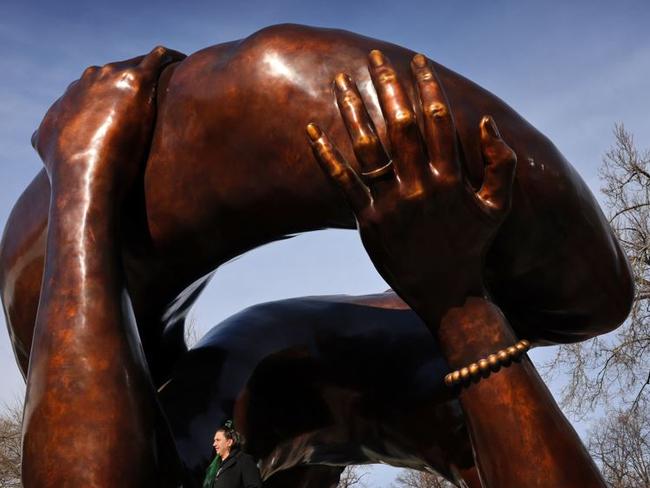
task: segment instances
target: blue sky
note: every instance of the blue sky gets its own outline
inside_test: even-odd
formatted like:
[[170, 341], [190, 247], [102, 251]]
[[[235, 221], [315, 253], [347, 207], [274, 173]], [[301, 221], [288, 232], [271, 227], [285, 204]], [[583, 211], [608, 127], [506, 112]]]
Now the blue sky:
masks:
[[[650, 74], [650, 4], [646, 1], [597, 2], [548, 2], [504, 1], [478, 2], [345, 2], [263, 1], [233, 2], [61, 2], [3, 2], [0, 20], [0, 58], [3, 64], [0, 79], [0, 223], [3, 227], [15, 200], [42, 166], [28, 141], [48, 107], [86, 67], [143, 54], [159, 43], [189, 53], [208, 45], [244, 37], [265, 26], [285, 22], [340, 28], [393, 42], [424, 53], [496, 93], [554, 141], [591, 187], [598, 194], [597, 170], [606, 149], [613, 143], [611, 132], [614, 122], [624, 122], [642, 147], [650, 147], [650, 98], [648, 94]], [[354, 231], [324, 231], [267, 246], [223, 267], [192, 313], [200, 332], [249, 304], [291, 296], [338, 293], [362, 294], [387, 288], [370, 264]], [[6, 332], [0, 332], [0, 402], [22, 392], [22, 382], [14, 363]], [[371, 486], [386, 486], [395, 472], [381, 469], [374, 471]], [[538, 350], [533, 356], [539, 360], [551, 352]]]

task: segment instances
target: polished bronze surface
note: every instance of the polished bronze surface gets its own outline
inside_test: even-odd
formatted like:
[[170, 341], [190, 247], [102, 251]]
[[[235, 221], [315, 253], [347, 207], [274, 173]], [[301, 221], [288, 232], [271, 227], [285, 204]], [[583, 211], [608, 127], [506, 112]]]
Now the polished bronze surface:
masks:
[[187, 485], [199, 482], [212, 455], [211, 432], [227, 418], [232, 418], [247, 439], [247, 450], [261, 461], [261, 475], [268, 479], [302, 464], [329, 465], [380, 462], [419, 469], [434, 469], [452, 480], [456, 472], [471, 473], [474, 465], [471, 449], [458, 402], [442, 381], [447, 368], [435, 339], [412, 310], [390, 308], [393, 302], [389, 294], [363, 297], [317, 297], [293, 299], [254, 306], [228, 319], [214, 328], [179, 362], [170, 381], [160, 391], [160, 400], [169, 420], [181, 459], [188, 472]]
[[[354, 77], [380, 137], [385, 140], [385, 128], [369, 77], [366, 53], [379, 47], [390, 57], [400, 78], [410, 81], [409, 64], [412, 52], [394, 45], [342, 31], [288, 25], [266, 28], [243, 40], [206, 48], [167, 68], [161, 77], [156, 127], [143, 179], [129, 196], [123, 240], [123, 258], [130, 293], [147, 358], [158, 385], [168, 377], [169, 364], [184, 351], [182, 328], [185, 314], [204, 286], [208, 273], [227, 260], [255, 246], [295, 233], [326, 227], [354, 227], [354, 219], [338, 191], [322, 176], [303, 138], [306, 123], [318, 120], [353, 164], [352, 149], [334, 103], [331, 79], [343, 71]], [[453, 111], [462, 151], [473, 162], [480, 151], [476, 128], [482, 115], [491, 114], [519, 159], [511, 210], [488, 255], [486, 278], [492, 294], [520, 334], [539, 342], [577, 341], [612, 329], [624, 319], [630, 306], [632, 288], [628, 266], [604, 218], [587, 187], [553, 144], [499, 99], [454, 72], [434, 63]], [[49, 188], [46, 172], [41, 172], [21, 196], [8, 220], [0, 253], [0, 284], [10, 332], [22, 371], [26, 370], [43, 267]], [[483, 166], [469, 166], [469, 180], [478, 185], [483, 175]], [[373, 169], [386, 161], [375, 155], [366, 156]], [[414, 101], [414, 82], [406, 83], [407, 94]]]
[[[370, 72], [386, 124], [395, 169], [379, 182], [362, 178], [322, 130], [313, 123], [306, 126], [315, 156], [324, 172], [342, 191], [355, 215], [363, 244], [376, 269], [423, 320], [427, 327], [438, 339], [442, 355], [450, 366], [456, 368], [499, 347], [495, 356], [502, 367], [499, 373], [479, 382], [477, 378], [470, 382], [470, 367], [460, 367], [460, 378], [467, 382], [458, 395], [468, 429], [481, 483], [484, 487], [605, 487], [606, 483], [575, 432], [527, 357], [513, 364], [508, 350], [516, 341], [515, 332], [498, 306], [489, 300], [484, 263], [489, 247], [510, 209], [516, 157], [489, 114], [480, 121], [480, 155], [464, 154], [457, 146], [455, 122], [444, 88], [431, 65], [419, 55], [414, 56], [412, 66], [422, 115], [417, 116], [408, 99], [405, 88], [390, 61], [383, 53], [376, 50], [370, 53]], [[473, 165], [485, 166], [483, 179], [476, 189], [467, 183], [467, 168]], [[365, 111], [361, 102], [350, 111], [341, 110], [342, 117], [351, 121], [363, 119]], [[342, 97], [355, 90], [337, 85]], [[489, 401], [497, 407], [489, 412], [485, 407]], [[382, 150], [374, 137], [375, 153]], [[366, 154], [355, 154], [360, 160]], [[354, 140], [356, 129], [349, 136]]]
[[[24, 374], [29, 364], [25, 436], [25, 486], [97, 485], [118, 479], [121, 486], [175, 485], [180, 482], [175, 450], [194, 480], [208, 458], [201, 436], [214, 432], [214, 418], [230, 409], [251, 433], [251, 447], [264, 462], [267, 475], [291, 469], [295, 480], [315, 472], [296, 468], [314, 452], [341, 465], [360, 459], [354, 453], [377, 440], [377, 459], [419, 467], [433, 466], [450, 476], [478, 479], [463, 440], [429, 402], [390, 432], [364, 431], [365, 424], [391, 425], [387, 412], [330, 412], [322, 405], [356, 408], [354, 391], [377, 396], [387, 386], [368, 377], [350, 385], [354, 370], [378, 365], [379, 344], [360, 344], [359, 364], [327, 377], [345, 342], [337, 338], [328, 354], [314, 354], [313, 343], [285, 342], [276, 350], [271, 340], [236, 345], [186, 354], [182, 328], [186, 313], [217, 266], [249, 249], [293, 233], [328, 227], [353, 227], [358, 220], [364, 242], [379, 271], [439, 337], [444, 357], [454, 369], [516, 342], [517, 333], [539, 343], [581, 340], [616, 327], [626, 316], [633, 296], [629, 267], [589, 190], [553, 145], [500, 100], [460, 76], [401, 47], [339, 31], [284, 25], [262, 30], [246, 39], [208, 48], [180, 61], [181, 55], [159, 48], [146, 57], [88, 70], [49, 111], [32, 141], [47, 166], [19, 199], [7, 223], [0, 251], [0, 287], [14, 349]], [[517, 389], [526, 400], [517, 406], [524, 417], [543, 405], [549, 413], [535, 426], [557, 436], [569, 460], [586, 467], [562, 418], [527, 360], [469, 388], [460, 398], [487, 487], [523, 475], [498, 466], [487, 440], [513, 441], [494, 432], [497, 422], [476, 406]], [[303, 130], [311, 121], [308, 131], [315, 144], [336, 144], [342, 157], [316, 149], [324, 169], [339, 183], [354, 176], [361, 185], [347, 187], [346, 198], [316, 166]], [[187, 401], [191, 394], [173, 394], [180, 378], [212, 385], [211, 395]], [[446, 190], [429, 202], [420, 132], [431, 157], [426, 164]], [[280, 389], [283, 418], [263, 409], [268, 388]], [[524, 428], [520, 457], [548, 451]], [[243, 368], [219, 369], [228, 354], [256, 357]], [[316, 402], [306, 418], [291, 410], [290, 399]], [[375, 214], [361, 211], [384, 194], [395, 196]], [[349, 435], [309, 430], [314, 422], [349, 430]], [[326, 364], [323, 389], [309, 390], [321, 364]], [[474, 195], [484, 216], [472, 214], [467, 195]], [[205, 374], [215, 371], [228, 376], [225, 386]], [[160, 411], [154, 388], [161, 386], [165, 415]], [[52, 449], [46, 464], [38, 456], [44, 444]], [[412, 228], [421, 229], [421, 239], [405, 239]], [[408, 226], [408, 222], [436, 222], [438, 227]], [[464, 300], [489, 295], [495, 304]], [[283, 426], [263, 437], [264, 424]], [[162, 67], [173, 61], [159, 76], [155, 99], [151, 90]], [[498, 368], [499, 357], [490, 354], [486, 361]], [[441, 386], [446, 371], [432, 373]], [[441, 444], [454, 438], [460, 450]], [[390, 400], [374, 397], [377, 409]], [[575, 476], [589, 479], [589, 467]], [[56, 448], [62, 440], [76, 449]], [[290, 308], [281, 317], [290, 326]], [[269, 354], [254, 356], [256, 346]], [[518, 162], [513, 186], [514, 154]], [[166, 427], [170, 422], [176, 447]], [[345, 157], [351, 166], [335, 163]]]
[[155, 92], [159, 75], [166, 65], [184, 56], [159, 46], [146, 56], [104, 66], [88, 68], [49, 109], [32, 140], [44, 163], [52, 187], [42, 291], [35, 323], [27, 381], [23, 426], [22, 459], [22, 480], [25, 487], [179, 486], [182, 470], [148, 370], [126, 289], [119, 245], [119, 213], [122, 203], [141, 173], [155, 120]]

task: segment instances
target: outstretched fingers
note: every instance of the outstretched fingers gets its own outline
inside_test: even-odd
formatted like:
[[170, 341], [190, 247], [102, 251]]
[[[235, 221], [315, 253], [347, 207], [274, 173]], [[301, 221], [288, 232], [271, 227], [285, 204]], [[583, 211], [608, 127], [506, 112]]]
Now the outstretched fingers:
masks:
[[335, 88], [337, 104], [350, 138], [357, 159], [362, 172], [371, 171], [384, 164], [388, 161], [388, 156], [376, 132], [374, 125], [367, 111], [356, 85], [346, 73], [339, 73], [335, 78]]
[[[391, 185], [395, 183], [390, 165], [390, 158], [376, 132], [374, 124], [368, 113], [362, 98], [355, 84], [346, 73], [339, 73], [335, 78], [335, 90], [338, 107], [349, 135], [362, 177], [366, 176], [365, 181], [373, 192], [382, 192], [385, 185]], [[371, 177], [379, 172], [384, 173], [378, 177]]]
[[426, 57], [421, 54], [416, 54], [412, 59], [411, 68], [416, 81], [421, 102], [424, 121], [424, 135], [433, 171], [438, 178], [450, 181], [460, 181], [461, 175], [456, 144], [456, 131], [450, 107], [445, 93], [432, 67]]
[[355, 214], [358, 215], [371, 205], [372, 201], [371, 195], [369, 190], [356, 173], [345, 160], [329, 139], [319, 127], [312, 123], [309, 123], [306, 128], [313, 151], [317, 161], [326, 175], [338, 185], [344, 193], [346, 198]]
[[428, 168], [427, 161], [414, 111], [405, 89], [399, 81], [395, 70], [388, 59], [379, 50], [372, 50], [369, 56], [369, 69], [372, 79], [386, 123], [394, 164], [394, 169], [401, 187], [405, 189], [407, 194], [420, 189], [427, 181]]
[[516, 154], [503, 140], [493, 119], [489, 116], [484, 116], [480, 123], [480, 134], [482, 153], [486, 165], [483, 183], [477, 195], [487, 211], [497, 215], [505, 215], [510, 209], [512, 190], [516, 165]]

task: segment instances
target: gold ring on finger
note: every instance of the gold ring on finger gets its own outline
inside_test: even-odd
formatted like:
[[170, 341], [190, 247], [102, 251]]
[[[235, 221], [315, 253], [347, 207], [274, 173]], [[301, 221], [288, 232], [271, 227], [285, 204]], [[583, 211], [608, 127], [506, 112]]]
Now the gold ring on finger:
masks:
[[365, 172], [361, 172], [361, 176], [366, 179], [373, 179], [378, 178], [383, 176], [392, 170], [393, 161], [391, 158], [386, 164], [375, 169]]

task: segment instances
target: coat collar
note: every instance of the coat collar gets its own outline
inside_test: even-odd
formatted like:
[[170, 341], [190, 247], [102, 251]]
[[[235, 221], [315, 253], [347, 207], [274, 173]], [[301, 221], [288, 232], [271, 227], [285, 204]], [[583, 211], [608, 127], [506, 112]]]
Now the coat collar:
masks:
[[235, 465], [237, 460], [241, 453], [240, 449], [236, 449], [231, 451], [230, 455], [223, 462], [216, 475], [215, 478], [217, 478], [226, 470]]

